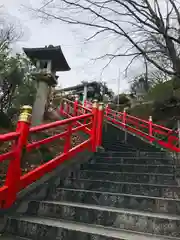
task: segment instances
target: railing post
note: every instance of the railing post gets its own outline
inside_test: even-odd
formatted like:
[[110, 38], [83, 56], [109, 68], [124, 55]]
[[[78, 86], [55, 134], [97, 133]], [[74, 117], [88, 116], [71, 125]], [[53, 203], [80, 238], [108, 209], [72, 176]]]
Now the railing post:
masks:
[[122, 118], [124, 127], [125, 129], [126, 122], [126, 118], [127, 112], [126, 114], [126, 109], [124, 109], [123, 114], [123, 120]]
[[92, 112], [93, 116], [92, 123], [91, 138], [92, 142], [92, 151], [95, 152], [96, 152], [96, 146], [97, 148], [96, 144], [96, 142], [97, 132], [96, 134], [97, 130], [96, 132], [97, 128], [97, 119], [98, 115], [97, 117], [98, 111], [98, 105], [97, 100], [94, 100], [93, 103], [92, 108]]
[[97, 141], [97, 147], [101, 146], [102, 144], [102, 134], [103, 126], [104, 110], [104, 105], [103, 103], [99, 103], [98, 109], [97, 120], [97, 131], [96, 135]]
[[124, 134], [124, 141], [126, 144], [127, 140], [127, 136], [126, 123], [126, 115], [127, 117], [126, 109], [124, 109], [123, 113], [122, 122], [123, 120]]
[[[85, 98], [83, 105], [85, 108], [87, 105], [87, 100]], [[82, 110], [83, 114], [86, 114], [86, 110], [84, 109]], [[84, 124], [86, 121], [85, 119]]]
[[66, 117], [67, 114], [67, 110], [66, 112], [67, 108], [67, 102], [65, 101], [64, 100], [63, 109], [64, 107], [63, 112]]
[[20, 178], [22, 173], [21, 172], [21, 160], [23, 152], [26, 148], [27, 143], [29, 134], [29, 130], [31, 121], [32, 113], [32, 107], [30, 106], [22, 106], [22, 111], [20, 115], [16, 130], [20, 135], [13, 147], [14, 152], [14, 159], [10, 161], [7, 173], [5, 185], [8, 187], [7, 193], [7, 197], [6, 201], [4, 205], [4, 208], [8, 208], [15, 202], [17, 194], [20, 190]]
[[[180, 149], [180, 120], [178, 118], [177, 122], [177, 126], [178, 136], [178, 146]], [[180, 163], [180, 152], [178, 152], [177, 155], [177, 164], [179, 167]]]
[[85, 99], [83, 104], [84, 106], [85, 108], [87, 104], [87, 100]]
[[107, 118], [108, 117], [109, 109], [109, 104], [106, 104], [105, 110], [105, 114]]
[[[153, 135], [153, 127], [152, 120], [152, 116], [149, 116], [149, 136], [152, 137]], [[149, 141], [152, 142], [152, 140]]]
[[63, 99], [60, 104], [60, 115], [63, 116], [63, 108], [64, 110]]
[[78, 110], [78, 102], [79, 98], [77, 94], [75, 97], [74, 106], [74, 116], [77, 116]]
[[64, 153], [68, 153], [69, 149], [70, 151], [71, 146], [71, 142], [72, 128], [72, 124], [70, 123], [67, 128], [67, 136], [65, 138]]
[[67, 107], [66, 108], [67, 114], [69, 114], [70, 108], [69, 102], [67, 102]]

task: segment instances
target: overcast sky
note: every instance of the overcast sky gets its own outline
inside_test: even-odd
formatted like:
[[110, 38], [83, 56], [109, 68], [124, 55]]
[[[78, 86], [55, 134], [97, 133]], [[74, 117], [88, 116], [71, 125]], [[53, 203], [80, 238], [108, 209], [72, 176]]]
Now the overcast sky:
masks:
[[[21, 42], [18, 42], [17, 49], [24, 47], [43, 47], [50, 44], [57, 45], [61, 45], [62, 49], [67, 60], [71, 68], [70, 72], [59, 73], [59, 83], [64, 87], [74, 85], [79, 83], [84, 80], [90, 81], [95, 80], [99, 81], [102, 80], [107, 82], [109, 87], [113, 89], [117, 93], [117, 78], [120, 71], [120, 92], [128, 89], [127, 79], [125, 79], [123, 72], [125, 67], [128, 63], [127, 59], [120, 58], [114, 62], [104, 71], [101, 80], [100, 77], [101, 70], [106, 62], [96, 61], [97, 62], [90, 61], [90, 58], [97, 56], [97, 53], [103, 54], [106, 48], [113, 47], [113, 43], [101, 39], [90, 45], [85, 45], [83, 42], [84, 36], [82, 32], [85, 30], [80, 28], [76, 31], [69, 25], [62, 24], [58, 21], [54, 21], [47, 24], [43, 23], [38, 19], [32, 17], [31, 14], [22, 7], [22, 4], [30, 4], [34, 6], [36, 5], [37, 0], [1, 0], [1, 2], [4, 6], [4, 11], [10, 15], [10, 20], [12, 19], [14, 22], [21, 23], [24, 30], [24, 36]], [[134, 67], [131, 71], [130, 75], [137, 74], [137, 68]]]

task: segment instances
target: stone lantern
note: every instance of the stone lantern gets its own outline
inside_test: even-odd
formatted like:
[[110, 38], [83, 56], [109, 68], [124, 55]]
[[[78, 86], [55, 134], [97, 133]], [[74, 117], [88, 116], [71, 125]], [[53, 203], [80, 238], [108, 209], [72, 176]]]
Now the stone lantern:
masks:
[[71, 70], [65, 58], [60, 46], [56, 46], [48, 45], [50, 46], [46, 46], [43, 48], [25, 48], [23, 49], [25, 53], [31, 61], [35, 67], [35, 68], [32, 73], [34, 76], [37, 83], [37, 92], [36, 97], [33, 108], [32, 119], [32, 124], [33, 126], [41, 124], [43, 120], [45, 110], [50, 93], [51, 93], [51, 89], [56, 86], [58, 77], [56, 74], [57, 71], [67, 71]]

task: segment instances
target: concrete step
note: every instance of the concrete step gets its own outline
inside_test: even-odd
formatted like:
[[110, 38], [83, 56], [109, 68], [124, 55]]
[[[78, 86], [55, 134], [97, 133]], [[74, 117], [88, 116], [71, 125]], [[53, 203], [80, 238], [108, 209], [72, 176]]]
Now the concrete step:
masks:
[[26, 238], [13, 235], [5, 235], [7, 234], [1, 236], [0, 234], [0, 239], [3, 240], [32, 240], [30, 238]]
[[47, 218], [25, 216], [27, 217], [18, 217], [10, 218], [9, 221], [7, 230], [14, 234], [18, 234], [22, 236], [27, 236], [34, 240], [50, 240], [48, 239], [57, 240], [95, 240], [93, 239], [100, 240], [158, 240], [176, 240], [180, 239], [175, 237], [155, 236], [151, 234], [142, 234], [138, 232], [127, 230], [112, 228], [110, 228], [94, 225], [78, 223]]
[[27, 214], [41, 217], [56, 218], [62, 219], [66, 221], [69, 221], [102, 226], [106, 227], [110, 227], [127, 230], [136, 231], [144, 233], [149, 233], [167, 236], [180, 237], [180, 216], [175, 215], [150, 213], [133, 210], [121, 209], [119, 208], [98, 206], [86, 204], [69, 202], [45, 201], [30, 201], [28, 207]]
[[172, 198], [176, 199], [180, 198], [180, 187], [171, 185], [148, 184], [143, 184], [136, 182], [117, 182], [101, 180], [81, 179], [68, 178], [66, 179], [61, 181], [59, 187], [66, 188], [70, 188], [90, 190], [97, 191], [105, 192], [120, 193], [139, 195], [150, 196], [155, 197], [159, 197]]
[[[120, 143], [116, 140], [115, 140], [110, 137], [109, 138], [108, 137], [106, 141], [105, 139], [105, 142], [103, 138], [103, 146], [106, 150], [107, 151], [128, 151], [126, 150], [133, 151], [138, 151], [136, 150], [143, 151], [147, 151], [152, 152], [153, 150], [153, 152], [157, 151], [157, 149], [150, 147], [151, 148], [147, 148], [141, 145], [142, 146], [137, 146], [136, 144], [136, 147], [133, 143], [132, 146], [130, 143], [129, 145]], [[111, 141], [108, 140], [111, 138]]]
[[75, 178], [79, 178], [99, 180], [107, 180], [114, 181], [119, 182], [117, 181], [132, 182], [150, 183], [161, 184], [176, 184], [176, 182], [173, 174], [146, 173], [134, 172], [122, 172], [124, 173], [113, 171], [99, 171], [91, 170], [93, 171], [87, 170], [83, 170], [79, 171], [76, 171], [72, 173], [72, 176]]
[[152, 173], [163, 173], [167, 174], [172, 173], [172, 175], [175, 171], [175, 167], [172, 165], [154, 165], [150, 164], [146, 165], [140, 164], [120, 164], [102, 163], [86, 163], [81, 165], [81, 170], [95, 170], [106, 171], [125, 172], [133, 172]]
[[164, 165], [172, 165], [173, 163], [173, 159], [165, 159], [149, 157], [138, 157], [134, 156], [128, 157], [121, 157], [117, 156], [109, 157], [96, 156], [96, 158], [95, 158], [90, 161], [92, 164], [94, 162], [98, 163], [102, 163], [125, 164], [150, 164], [155, 165], [159, 164]]
[[106, 152], [102, 152], [95, 154], [98, 156], [119, 156], [126, 157], [130, 156], [147, 157], [151, 157], [162, 158], [160, 159], [164, 158], [171, 159], [170, 155], [165, 152], [154, 152], [138, 151], [131, 151], [133, 152], [127, 151], [104, 151]]
[[180, 214], [180, 199], [168, 198], [153, 197], [149, 196], [138, 195], [119, 193], [106, 192], [80, 189], [57, 188], [51, 195], [49, 199], [51, 200], [62, 201], [67, 201], [71, 202], [73, 198], [73, 202], [91, 204], [103, 206], [110, 206], [120, 208], [124, 208], [152, 212], [163, 213]]
[[[138, 150], [137, 148], [125, 148], [121, 146], [116, 145], [112, 145], [108, 143], [104, 144], [103, 146], [106, 150], [107, 151], [115, 151], [113, 152], [122, 151], [129, 151], [133, 152], [134, 150], [134, 152]], [[142, 148], [141, 150], [143, 150]]]
[[110, 147], [108, 142], [104, 144], [104, 146], [106, 150], [110, 149], [110, 151], [124, 151], [122, 152], [129, 151], [137, 151], [137, 149], [131, 146], [127, 146], [123, 145], [111, 144]]

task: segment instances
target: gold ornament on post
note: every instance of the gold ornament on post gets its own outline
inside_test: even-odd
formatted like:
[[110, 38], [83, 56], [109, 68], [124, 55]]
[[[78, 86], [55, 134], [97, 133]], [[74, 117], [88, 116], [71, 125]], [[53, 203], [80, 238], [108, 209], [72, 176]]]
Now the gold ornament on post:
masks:
[[28, 105], [24, 105], [21, 109], [21, 115], [20, 113], [19, 121], [30, 123], [31, 122], [32, 114], [32, 107]]

